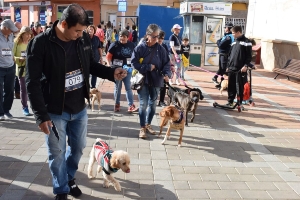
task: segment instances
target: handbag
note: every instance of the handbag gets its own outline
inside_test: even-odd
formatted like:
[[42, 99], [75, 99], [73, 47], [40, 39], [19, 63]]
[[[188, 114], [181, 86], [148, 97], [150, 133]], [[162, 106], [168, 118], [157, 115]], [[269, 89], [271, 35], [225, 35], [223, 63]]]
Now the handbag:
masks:
[[[143, 87], [144, 83], [145, 75], [142, 74], [138, 72], [136, 73], [137, 70], [133, 70], [133, 75], [135, 72], [135, 75], [131, 77], [130, 84], [131, 82], [131, 89], [134, 90], [139, 90]], [[149, 65], [153, 57], [155, 50], [153, 49], [148, 63]], [[140, 62], [141, 64], [143, 59], [139, 59], [142, 61]]]

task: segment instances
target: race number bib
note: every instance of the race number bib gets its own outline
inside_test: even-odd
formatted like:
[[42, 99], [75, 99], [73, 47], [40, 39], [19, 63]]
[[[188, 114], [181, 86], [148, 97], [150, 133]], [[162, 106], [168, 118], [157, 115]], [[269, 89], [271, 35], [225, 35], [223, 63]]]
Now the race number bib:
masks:
[[11, 49], [7, 48], [8, 49], [2, 49], [1, 52], [3, 57], [6, 56], [12, 56], [12, 52]]
[[113, 65], [118, 66], [123, 66], [123, 60], [115, 59], [113, 61]]
[[21, 57], [27, 57], [27, 52], [25, 51], [21, 51]]
[[131, 65], [131, 58], [127, 58], [127, 65]]
[[66, 72], [65, 87], [65, 92], [67, 92], [75, 90], [81, 88], [84, 84], [84, 78], [82, 73], [80, 69], [74, 71], [67, 73]]

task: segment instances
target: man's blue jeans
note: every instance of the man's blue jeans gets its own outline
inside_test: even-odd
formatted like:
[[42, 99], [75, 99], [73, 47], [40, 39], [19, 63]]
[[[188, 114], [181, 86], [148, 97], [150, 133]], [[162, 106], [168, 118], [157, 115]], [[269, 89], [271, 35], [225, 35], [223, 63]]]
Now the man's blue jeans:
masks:
[[115, 84], [114, 95], [115, 100], [115, 104], [120, 104], [120, 99], [122, 87], [122, 82], [124, 82], [124, 84], [126, 92], [126, 96], [128, 104], [130, 107], [133, 103], [133, 95], [132, 90], [130, 86], [131, 86], [130, 80], [131, 80], [132, 75], [131, 73], [127, 73], [127, 75], [124, 79], [120, 81], [116, 80]]
[[[77, 114], [71, 114], [64, 112], [60, 115], [48, 113], [52, 121], [53, 125], [49, 135], [46, 135], [46, 141], [48, 149], [49, 168], [52, 175], [53, 193], [56, 194], [69, 193], [69, 189], [68, 182], [73, 179], [78, 168], [78, 164], [81, 157], [84, 149], [86, 145], [87, 125], [88, 118], [86, 109], [85, 109]], [[67, 142], [68, 146], [66, 149], [66, 143]]]
[[1, 68], [0, 66], [0, 116], [2, 116], [5, 114], [3, 113], [8, 113], [11, 109], [13, 103], [14, 97], [14, 89], [15, 77], [15, 73], [16, 69], [14, 64], [12, 67], [6, 68]]
[[155, 113], [156, 107], [156, 103], [158, 96], [160, 93], [160, 87], [154, 87], [147, 85], [149, 84], [144, 84], [142, 88], [143, 89], [138, 90], [138, 96], [140, 104], [139, 106], [139, 110], [140, 126], [143, 127], [147, 124], [151, 124], [153, 117]]

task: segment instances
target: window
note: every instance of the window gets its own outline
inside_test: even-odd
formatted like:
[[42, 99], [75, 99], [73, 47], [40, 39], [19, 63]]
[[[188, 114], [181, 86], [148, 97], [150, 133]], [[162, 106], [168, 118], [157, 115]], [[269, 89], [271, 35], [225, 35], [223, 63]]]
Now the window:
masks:
[[67, 6], [58, 6], [57, 9], [58, 9], [57, 14], [57, 19], [59, 20], [61, 17], [63, 10], [67, 8]]
[[90, 10], [86, 10], [86, 12], [87, 12], [90, 24], [93, 24], [93, 11]]

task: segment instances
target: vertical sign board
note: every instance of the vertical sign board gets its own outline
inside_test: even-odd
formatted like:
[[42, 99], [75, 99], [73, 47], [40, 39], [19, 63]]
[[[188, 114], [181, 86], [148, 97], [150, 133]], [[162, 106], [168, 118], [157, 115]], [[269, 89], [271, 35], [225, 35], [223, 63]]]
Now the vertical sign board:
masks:
[[45, 25], [46, 23], [46, 21], [45, 10], [41, 10], [40, 13], [40, 21], [41, 25]]
[[119, 0], [118, 3], [118, 12], [126, 12], [127, 10], [127, 1], [121, 1]]
[[15, 19], [16, 21], [21, 23], [21, 10], [19, 7], [15, 9]]

